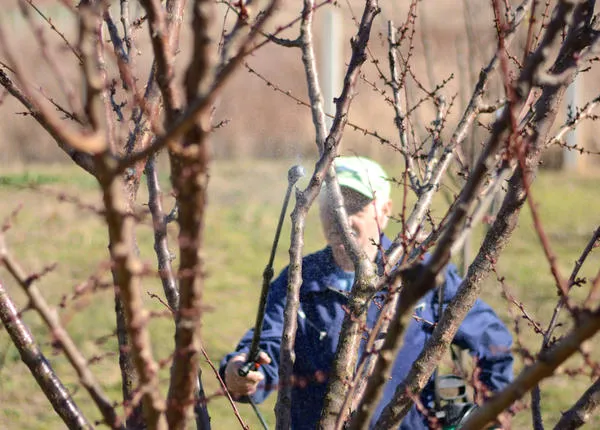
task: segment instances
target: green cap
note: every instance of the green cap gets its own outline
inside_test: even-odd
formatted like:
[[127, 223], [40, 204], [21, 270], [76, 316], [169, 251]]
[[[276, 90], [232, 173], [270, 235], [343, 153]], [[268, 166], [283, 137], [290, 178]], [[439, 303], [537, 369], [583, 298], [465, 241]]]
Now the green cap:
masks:
[[387, 200], [390, 196], [390, 182], [386, 173], [380, 165], [374, 161], [364, 157], [354, 156], [337, 157], [334, 161], [334, 165], [338, 180], [340, 186], [349, 188], [371, 199], [380, 199]]

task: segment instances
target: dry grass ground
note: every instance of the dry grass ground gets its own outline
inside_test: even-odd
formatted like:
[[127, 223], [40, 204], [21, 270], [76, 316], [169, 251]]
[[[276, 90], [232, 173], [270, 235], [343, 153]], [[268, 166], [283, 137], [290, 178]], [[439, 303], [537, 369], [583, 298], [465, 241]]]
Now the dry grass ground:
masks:
[[[234, 347], [237, 340], [253, 322], [261, 283], [261, 273], [267, 259], [275, 224], [285, 189], [287, 168], [296, 161], [216, 161], [211, 178], [206, 251], [208, 274], [204, 300], [207, 306], [203, 321], [204, 346], [215, 363]], [[2, 173], [0, 177], [0, 220], [18, 207], [22, 207], [7, 234], [8, 245], [30, 274], [56, 262], [56, 268], [43, 278], [39, 285], [48, 302], [55, 307], [94, 272], [102, 279], [108, 279], [105, 229], [97, 214], [86, 206], [99, 207], [98, 191], [90, 177], [74, 168], [62, 166], [34, 166]], [[534, 188], [536, 202], [562, 271], [567, 275], [585, 242], [597, 224], [600, 211], [600, 192], [597, 187], [598, 177], [541, 173]], [[112, 289], [85, 294], [58, 310], [63, 322], [88, 358], [103, 357], [90, 365], [104, 388], [115, 401], [119, 399], [120, 385], [115, 346]], [[524, 211], [518, 231], [499, 263], [498, 270], [516, 297], [543, 327], [547, 324], [557, 297], [546, 261], [532, 227], [528, 211]], [[62, 427], [11, 344], [5, 331], [0, 330], [0, 429], [57, 429]], [[567, 371], [578, 366], [581, 359], [575, 358], [561, 368], [561, 373], [543, 383], [543, 414], [549, 426], [591, 384], [588, 376], [569, 377]], [[99, 417], [63, 355], [51, 347], [49, 333], [33, 312], [27, 311], [24, 316], [44, 352], [79, 404], [94, 420]], [[218, 383], [203, 360], [204, 381], [211, 398], [209, 406], [215, 429], [238, 428], [226, 400], [218, 394]], [[158, 360], [166, 358], [172, 346], [172, 323], [166, 318], [158, 318], [151, 321], [153, 347]], [[502, 298], [500, 285], [491, 277], [486, 283], [483, 296], [510, 326], [515, 326], [508, 310], [517, 311]], [[155, 266], [149, 224], [147, 220], [138, 228], [139, 252], [150, 268]], [[306, 239], [306, 253], [321, 248], [323, 241], [315, 212], [311, 210]], [[534, 353], [541, 340], [524, 319], [519, 318], [522, 341]], [[21, 309], [27, 303], [4, 269], [0, 269], [0, 278]], [[286, 222], [276, 262], [276, 271], [286, 263], [290, 222]], [[596, 251], [583, 268], [582, 276], [593, 276], [600, 265], [600, 254]], [[525, 410], [515, 417], [515, 428], [530, 428], [529, 410]], [[152, 275], [144, 280], [144, 291], [161, 294], [159, 283]], [[259, 427], [249, 407], [242, 406], [241, 413], [254, 429]], [[391, 174], [399, 174], [394, 155], [388, 154], [386, 165]], [[150, 309], [163, 310], [162, 305], [148, 295], [144, 301]], [[262, 409], [272, 423], [273, 396]], [[593, 358], [598, 358], [597, 336], [590, 343]], [[57, 196], [62, 194], [76, 198], [79, 203], [60, 201]], [[434, 217], [442, 217], [442, 200], [435, 205]], [[395, 202], [400, 205], [402, 189], [394, 189]], [[301, 162], [310, 170], [315, 159], [304, 158]], [[584, 295], [588, 287], [584, 286], [574, 292], [578, 298]], [[588, 428], [598, 428], [600, 418], [595, 416]], [[168, 372], [165, 368], [162, 375], [166, 392]], [[393, 224], [388, 232], [393, 235], [400, 227]], [[143, 211], [145, 199], [142, 194], [138, 203]], [[558, 329], [559, 335], [569, 329], [568, 324]], [[474, 249], [481, 236], [479, 231], [473, 245]]]

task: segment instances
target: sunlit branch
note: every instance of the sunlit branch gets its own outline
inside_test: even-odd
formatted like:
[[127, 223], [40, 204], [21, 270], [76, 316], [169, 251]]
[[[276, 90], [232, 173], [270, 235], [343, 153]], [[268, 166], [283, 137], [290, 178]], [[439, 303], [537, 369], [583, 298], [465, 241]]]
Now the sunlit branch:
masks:
[[37, 14], [47, 23], [48, 27], [60, 37], [69, 49], [81, 63], [82, 59], [80, 54], [75, 48], [68, 40], [62, 31], [59, 30], [54, 24], [51, 19], [47, 16], [34, 4], [32, 0], [19, 0], [19, 4], [20, 3], [26, 2], [30, 7], [34, 9]]
[[64, 136], [55, 128], [39, 110], [37, 110], [33, 103], [25, 92], [21, 91], [0, 67], [0, 84], [17, 100], [26, 108], [29, 113], [48, 133], [56, 142], [59, 147], [78, 165], [90, 174], [95, 175], [92, 157], [88, 153], [76, 149], [63, 139]]
[[400, 151], [403, 157], [405, 164], [405, 168], [413, 190], [418, 190], [420, 186], [419, 180], [416, 175], [413, 159], [408, 147], [408, 138], [406, 130], [407, 126], [405, 122], [405, 116], [402, 110], [400, 95], [400, 87], [405, 84], [398, 81], [396, 41], [396, 30], [392, 21], [388, 21], [388, 52], [390, 72], [390, 80], [389, 84], [392, 89], [395, 115], [394, 122], [399, 134], [400, 142]]
[[197, 95], [193, 101], [173, 120], [162, 136], [156, 138], [151, 145], [120, 160], [115, 168], [115, 172], [122, 172], [128, 167], [158, 151], [166, 146], [170, 144], [176, 146], [175, 142], [183, 136], [188, 131], [195, 126], [198, 115], [209, 109], [211, 109], [217, 96], [245, 57], [251, 51], [250, 47], [261, 28], [268, 20], [279, 5], [281, 0], [272, 0], [253, 28], [247, 36], [238, 53], [223, 67], [218, 71], [210, 87], [206, 90], [199, 90]]
[[30, 306], [38, 313], [64, 352], [67, 358], [77, 373], [82, 385], [87, 391], [102, 415], [106, 423], [113, 428], [124, 430], [123, 422], [118, 416], [113, 406], [113, 402], [106, 395], [88, 366], [88, 362], [60, 322], [58, 315], [46, 302], [36, 284], [36, 276], [28, 276], [9, 252], [4, 241], [4, 237], [0, 235], [0, 259], [6, 268], [19, 284], [28, 297]]
[[[279, 376], [280, 386], [275, 407], [276, 419], [276, 428], [285, 430], [291, 427], [292, 391], [292, 381], [295, 358], [294, 350], [297, 327], [297, 316], [299, 308], [299, 292], [302, 281], [302, 266], [303, 236], [306, 214], [312, 202], [311, 200], [304, 201], [300, 199], [301, 195], [296, 194], [297, 202], [292, 215], [293, 224], [290, 249], [290, 266], [284, 314], [284, 321], [279, 361]], [[302, 57], [306, 76], [312, 119], [315, 130], [316, 145], [321, 155], [325, 154], [325, 141], [327, 134], [323, 104], [323, 99], [318, 79], [312, 35], [312, 29], [314, 0], [304, 0], [301, 25], [298, 40], [303, 53]], [[318, 193], [305, 190], [304, 194], [311, 196], [313, 201]], [[303, 210], [302, 203], [306, 206]]]
[[99, 153], [105, 150], [107, 146], [104, 136], [95, 132], [86, 132], [74, 130], [70, 125], [65, 123], [35, 92], [30, 90], [29, 86], [25, 83], [28, 81], [24, 66], [22, 62], [7, 45], [7, 37], [2, 26], [0, 26], [0, 47], [4, 55], [11, 64], [15, 72], [15, 76], [21, 85], [21, 90], [31, 105], [31, 110], [35, 110], [47, 128], [51, 129], [51, 134], [59, 137], [59, 141], [63, 142], [74, 150], [86, 153]]
[[[352, 288], [347, 312], [343, 321], [339, 341], [329, 379], [328, 386], [321, 415], [320, 426], [330, 428], [334, 426], [343, 404], [347, 381], [351, 379], [355, 371], [360, 342], [366, 318], [366, 306], [374, 290], [376, 276], [372, 263], [360, 253], [356, 252], [354, 241], [344, 237], [344, 244], [350, 252], [355, 269], [355, 281]], [[342, 92], [336, 100], [336, 113], [330, 133], [325, 142], [325, 151], [336, 150], [335, 146], [340, 141], [356, 82], [359, 76], [360, 67], [366, 60], [365, 50], [369, 40], [373, 21], [380, 11], [378, 2], [374, 0], [366, 2], [356, 36], [352, 40], [352, 54], [344, 80]], [[337, 192], [338, 188], [330, 181], [328, 191]], [[343, 222], [344, 216], [337, 216], [338, 220]]]
[[[244, 64], [249, 73], [253, 74], [264, 82], [268, 86], [272, 88], [276, 91], [288, 97], [300, 105], [305, 107], [312, 108], [311, 104], [294, 95], [291, 91], [283, 89], [268, 79], [246, 63]], [[349, 121], [345, 124], [350, 129], [375, 138], [382, 144], [391, 144], [390, 140], [382, 136], [376, 131], [369, 130], [355, 123]], [[324, 115], [328, 118], [333, 119], [335, 115], [326, 113]]]
[[[71, 111], [68, 115], [80, 123], [82, 111], [81, 104], [76, 95], [70, 79], [65, 76], [64, 68], [48, 50], [48, 43], [45, 36], [43, 25], [47, 25], [54, 31], [61, 36], [66, 43], [67, 47], [71, 49], [78, 59], [80, 64], [82, 60], [80, 54], [74, 51], [72, 47], [61, 32], [52, 24], [50, 19], [45, 16], [30, 0], [21, 0], [19, 3], [23, 16], [27, 19], [38, 46], [43, 57], [55, 76], [67, 99]], [[25, 1], [44, 19], [45, 23], [41, 24], [32, 19], [29, 9], [25, 4]], [[55, 105], [59, 108], [58, 104]]]
[[[454, 133], [450, 143], [441, 156], [429, 184], [423, 184], [421, 193], [408, 218], [403, 224], [403, 229], [387, 252], [387, 260], [385, 273], [390, 273], [405, 252], [404, 245], [406, 240], [414, 241], [417, 233], [421, 227], [434, 195], [437, 191], [440, 181], [452, 158], [454, 148], [457, 148], [466, 136], [467, 131], [479, 111], [479, 107], [490, 75], [497, 65], [499, 53], [495, 53], [489, 63], [481, 72], [470, 101]], [[375, 342], [380, 333], [386, 333], [390, 323], [395, 317], [399, 295], [393, 294], [382, 311], [375, 326], [377, 329], [371, 331], [369, 343], [375, 345], [377, 349], [381, 348], [382, 340]], [[369, 354], [361, 372], [357, 373], [354, 384], [357, 384], [354, 404], [358, 405], [363, 397], [370, 376], [373, 372], [376, 364], [377, 354]], [[526, 12], [531, 0], [525, 0], [517, 9], [511, 28], [513, 32], [518, 26]], [[440, 232], [432, 232], [430, 238], [436, 237]], [[463, 235], [458, 235], [457, 240], [465, 239]], [[423, 247], [428, 248], [430, 244], [424, 243]], [[383, 279], [384, 284], [390, 279]], [[352, 392], [353, 386], [349, 391], [349, 396]]]
[[487, 424], [494, 421], [496, 416], [534, 387], [539, 382], [553, 374], [557, 367], [563, 363], [573, 354], [579, 351], [580, 345], [600, 330], [600, 311], [596, 310], [588, 315], [584, 315], [573, 330], [549, 349], [540, 353], [537, 361], [523, 370], [519, 376], [507, 387], [488, 401], [483, 408], [477, 409], [463, 426], [463, 430], [471, 430], [483, 428]]
[[32, 375], [48, 399], [55, 411], [69, 428], [73, 428], [89, 430], [93, 428], [72, 398], [70, 394], [52, 368], [49, 362], [39, 348], [29, 329], [25, 324], [10, 297], [0, 281], [0, 318], [19, 353], [23, 362], [27, 365]]
[[156, 156], [151, 156], [146, 164], [145, 171], [147, 181], [148, 195], [148, 204], [150, 212], [152, 216], [154, 236], [154, 249], [157, 256], [159, 274], [168, 303], [171, 309], [176, 310], [179, 306], [179, 294], [174, 272], [171, 262], [173, 257], [168, 247], [167, 234], [167, 217], [163, 210], [162, 193], [160, 186], [156, 164]]
[[[586, 119], [595, 119], [597, 116], [593, 112], [600, 102], [600, 96], [598, 96], [587, 103], [581, 108], [575, 108], [576, 110], [575, 114], [565, 123], [551, 139], [549, 139], [546, 145], [549, 146], [553, 144], [557, 144], [562, 145], [566, 134], [574, 130], [580, 123]], [[581, 151], [586, 151], [578, 148], [572, 148], [572, 150]]]
[[428, 155], [423, 178], [424, 185], [431, 183], [432, 175], [439, 161], [438, 154], [442, 153], [444, 149], [444, 145], [441, 137], [441, 133], [447, 112], [446, 106], [446, 102], [443, 97], [438, 97], [436, 101], [436, 107], [437, 113], [436, 118], [433, 123], [435, 128], [432, 131], [432, 144]]
[[600, 404], [600, 379], [597, 379], [573, 405], [570, 409], [564, 412], [554, 428], [556, 430], [574, 430], [586, 424], [591, 417], [593, 412], [597, 409]]
[[176, 91], [173, 80], [174, 74], [173, 53], [170, 46], [168, 29], [167, 28], [166, 13], [161, 4], [160, 0], [142, 0], [141, 3], [148, 14], [149, 24], [149, 30], [153, 48], [156, 67], [156, 73], [155, 78], [161, 91], [163, 97], [162, 101], [165, 107], [167, 123], [172, 121], [181, 103]]
[[221, 388], [225, 394], [232, 409], [235, 416], [243, 429], [247, 430], [249, 427], [244, 421], [240, 414], [238, 409], [218, 371], [218, 370], [210, 359], [203, 346], [201, 344], [200, 349], [206, 361], [209, 365], [219, 383]]
[[[424, 189], [414, 206], [406, 222], [404, 234], [410, 237], [414, 236], [415, 231], [422, 221], [438, 188], [440, 182], [454, 155], [454, 148], [458, 147], [464, 140], [478, 112], [490, 76], [497, 66], [499, 57], [497, 51], [488, 64], [481, 71], [470, 100], [448, 144], [440, 156], [436, 168], [431, 175], [431, 181], [427, 184], [423, 184]], [[514, 34], [526, 13], [532, 0], [525, 0], [517, 8], [510, 28], [511, 32], [506, 37], [507, 43], [511, 40], [510, 35]], [[388, 252], [388, 266], [391, 267], [398, 262], [403, 252], [397, 240]]]
[[482, 220], [489, 212], [488, 210], [497, 194], [502, 188], [513, 173], [516, 167], [516, 163], [512, 164], [508, 163], [497, 170], [486, 187], [478, 197], [476, 206], [468, 218], [462, 231], [453, 244], [451, 250], [451, 255], [456, 255], [465, 243], [467, 237], [472, 233], [475, 226], [479, 225]]

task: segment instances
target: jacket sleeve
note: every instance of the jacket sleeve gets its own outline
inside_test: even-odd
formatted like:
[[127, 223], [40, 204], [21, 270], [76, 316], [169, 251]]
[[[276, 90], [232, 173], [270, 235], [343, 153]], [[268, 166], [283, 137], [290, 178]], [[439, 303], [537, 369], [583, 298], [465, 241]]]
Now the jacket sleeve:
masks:
[[[277, 388], [278, 380], [279, 357], [283, 325], [283, 316], [287, 287], [287, 270], [286, 268], [271, 285], [268, 296], [260, 341], [260, 346], [261, 350], [267, 353], [271, 359], [271, 364], [261, 366], [259, 370], [264, 374], [265, 378], [259, 385], [256, 392], [251, 397], [257, 403], [262, 403], [271, 392]], [[241, 353], [247, 353], [251, 346], [254, 329], [250, 329], [243, 337], [238, 344], [235, 351], [225, 356], [221, 362], [219, 372], [224, 381], [224, 373], [227, 362], [233, 357]], [[235, 399], [244, 402], [248, 402], [247, 398]]]
[[[492, 392], [499, 391], [513, 380], [513, 358], [511, 350], [512, 337], [509, 331], [490, 306], [478, 298], [473, 307], [467, 315], [458, 330], [454, 340], [454, 344], [469, 351], [477, 360], [477, 364], [481, 372], [480, 379]], [[453, 265], [448, 267], [446, 275], [446, 285], [445, 300], [449, 300], [449, 296], [454, 296], [462, 280], [457, 273]]]

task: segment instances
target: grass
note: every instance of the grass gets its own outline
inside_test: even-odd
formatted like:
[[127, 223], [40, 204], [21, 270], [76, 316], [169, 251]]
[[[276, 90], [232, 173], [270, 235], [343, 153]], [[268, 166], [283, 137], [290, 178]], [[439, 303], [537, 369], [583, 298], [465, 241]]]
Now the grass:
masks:
[[[222, 356], [233, 349], [240, 336], [253, 324], [261, 282], [262, 269], [266, 263], [286, 185], [286, 172], [292, 161], [215, 162], [212, 170], [206, 228], [206, 262], [208, 270], [204, 298], [207, 307], [203, 317], [203, 344], [216, 366]], [[0, 219], [5, 220], [17, 207], [21, 207], [6, 234], [8, 246], [29, 273], [39, 272], [53, 263], [57, 266], [38, 283], [45, 297], [55, 307], [93, 273], [107, 280], [107, 240], [104, 226], [93, 207], [100, 208], [100, 198], [92, 178], [74, 167], [62, 165], [24, 168], [4, 172], [0, 179]], [[600, 200], [596, 177], [541, 172], [532, 193], [564, 277], [568, 276], [579, 253], [598, 223]], [[121, 387], [114, 336], [99, 342], [114, 330], [113, 293], [109, 288], [85, 294], [58, 310], [61, 319], [88, 358], [99, 357], [91, 366], [106, 392], [115, 401], [119, 400]], [[543, 326], [547, 324], [557, 299], [546, 260], [532, 226], [529, 209], [525, 209], [514, 237], [498, 264], [498, 271], [516, 297]], [[0, 330], [0, 429], [64, 428], [35, 383], [4, 330]], [[568, 377], [565, 371], [579, 365], [581, 360], [575, 357], [561, 368], [561, 373], [542, 384], [544, 420], [550, 426], [581, 394], [591, 381], [585, 376]], [[27, 310], [23, 316], [43, 350], [79, 405], [95, 421], [99, 416], [63, 355], [52, 349], [48, 331], [33, 312]], [[173, 323], [165, 318], [152, 320], [150, 326], [156, 360], [167, 358], [173, 343]], [[238, 428], [237, 422], [223, 396], [215, 395], [209, 404], [214, 429]], [[499, 284], [493, 276], [486, 281], [483, 297], [512, 328], [515, 324], [509, 313], [510, 305], [501, 297]], [[315, 210], [309, 213], [305, 242], [305, 253], [320, 249], [323, 241]], [[138, 242], [142, 259], [153, 267], [152, 231], [146, 219], [138, 229]], [[26, 306], [24, 296], [4, 269], [0, 269], [0, 278], [20, 309]], [[286, 264], [290, 226], [288, 217], [282, 234], [276, 261], [276, 272]], [[524, 344], [535, 353], [541, 340], [521, 318], [520, 329]], [[217, 394], [219, 386], [209, 366], [202, 360], [206, 393]], [[585, 265], [580, 276], [594, 276], [600, 264], [600, 254], [596, 251]], [[522, 411], [515, 419], [514, 428], [531, 428], [529, 411]], [[249, 407], [240, 404], [240, 412], [253, 429], [260, 427]], [[158, 280], [149, 276], [144, 283], [145, 291], [162, 294]], [[261, 409], [273, 424], [272, 408], [275, 395]], [[153, 310], [163, 310], [159, 302], [145, 294], [146, 305]], [[400, 210], [402, 189], [395, 189], [396, 211]], [[443, 200], [436, 202], [435, 216], [443, 217]], [[484, 233], [478, 230], [473, 240], [473, 254]], [[165, 367], [161, 373], [165, 394], [167, 389], [168, 371]], [[585, 296], [587, 285], [574, 292], [577, 297]], [[145, 193], [140, 192], [139, 208], [144, 209]], [[399, 231], [399, 225], [391, 225], [388, 232], [392, 235]], [[166, 184], [166, 207], [172, 204]], [[600, 424], [598, 416], [588, 425], [592, 428]], [[169, 232], [173, 245], [176, 232], [173, 226]], [[566, 323], [557, 333], [564, 333], [570, 327]], [[303, 159], [304, 166], [310, 171], [312, 163]], [[389, 173], [400, 174], [388, 165]], [[65, 202], [64, 195], [75, 198]]]

